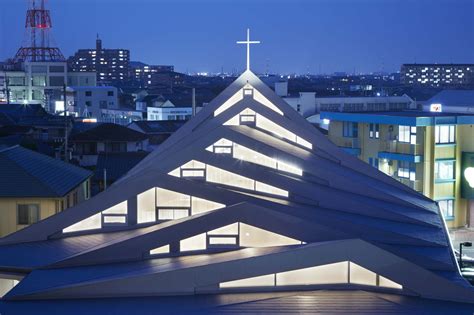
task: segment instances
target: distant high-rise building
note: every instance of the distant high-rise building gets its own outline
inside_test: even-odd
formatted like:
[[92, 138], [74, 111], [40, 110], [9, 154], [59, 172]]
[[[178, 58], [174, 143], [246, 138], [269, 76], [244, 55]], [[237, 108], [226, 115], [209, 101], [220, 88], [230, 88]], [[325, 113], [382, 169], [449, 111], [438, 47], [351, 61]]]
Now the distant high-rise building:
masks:
[[174, 72], [174, 66], [170, 65], [150, 65], [140, 62], [131, 62], [129, 69], [130, 70], [129, 75], [130, 79], [134, 81], [141, 87], [147, 87], [154, 86], [158, 84], [157, 80], [162, 77], [159, 75], [155, 75], [158, 74]]
[[401, 67], [401, 77], [400, 79], [402, 84], [411, 85], [433, 87], [460, 87], [470, 85], [474, 85], [474, 64], [403, 64]]
[[74, 72], [88, 72], [93, 71], [97, 73], [97, 80], [99, 84], [116, 84], [124, 81], [128, 79], [129, 71], [130, 54], [129, 50], [123, 49], [103, 49], [101, 39], [97, 37], [95, 49], [79, 49], [68, 61], [70, 70]]

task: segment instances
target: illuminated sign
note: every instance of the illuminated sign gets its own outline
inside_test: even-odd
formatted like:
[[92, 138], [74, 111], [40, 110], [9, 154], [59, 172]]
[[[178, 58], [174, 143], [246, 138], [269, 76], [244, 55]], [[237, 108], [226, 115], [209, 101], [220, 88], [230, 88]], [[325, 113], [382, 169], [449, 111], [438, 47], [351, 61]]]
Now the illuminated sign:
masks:
[[430, 107], [430, 111], [433, 112], [442, 112], [442, 105], [437, 103], [435, 104], [431, 104]]
[[467, 167], [464, 171], [464, 176], [468, 184], [471, 188], [474, 188], [474, 167]]
[[467, 199], [474, 199], [474, 152], [462, 152], [462, 161], [461, 168], [462, 172], [461, 187], [461, 197]]

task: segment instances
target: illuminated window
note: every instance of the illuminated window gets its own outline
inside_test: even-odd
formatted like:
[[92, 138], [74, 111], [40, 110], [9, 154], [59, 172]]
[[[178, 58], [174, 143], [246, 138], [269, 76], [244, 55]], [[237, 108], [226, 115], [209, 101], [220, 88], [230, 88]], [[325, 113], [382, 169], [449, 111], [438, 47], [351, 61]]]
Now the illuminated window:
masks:
[[159, 208], [158, 211], [158, 220], [174, 220], [182, 218], [189, 216], [189, 208], [180, 208], [176, 209], [170, 208]]
[[406, 126], [399, 125], [398, 141], [401, 142], [413, 144], [416, 144], [416, 127]]
[[262, 129], [274, 134], [280, 137], [301, 145], [307, 148], [312, 149], [312, 144], [284, 128], [275, 123], [263, 116], [257, 113], [256, 118], [257, 116], [256, 126]]
[[223, 204], [207, 200], [192, 196], [192, 201], [191, 207], [192, 211], [192, 215], [199, 214], [197, 213], [202, 213], [218, 209], [225, 207], [225, 205]]
[[280, 110], [256, 89], [254, 89], [254, 91], [253, 96], [256, 101], [271, 109], [281, 115], [283, 115], [283, 112]]
[[157, 207], [190, 207], [190, 196], [188, 195], [161, 188], [156, 188], [156, 203]]
[[445, 161], [435, 161], [434, 171], [435, 175], [435, 180], [441, 180], [439, 181], [446, 180], [453, 180], [455, 177], [454, 172], [455, 166], [454, 168], [455, 163], [456, 162], [452, 160], [449, 160]]
[[96, 229], [100, 229], [102, 226], [102, 216], [101, 212], [91, 216], [90, 217], [83, 220], [64, 229], [63, 228], [63, 233], [67, 233], [81, 231]]
[[148, 222], [152, 222], [156, 221], [156, 188], [152, 188], [142, 193], [137, 196], [137, 222], [140, 223]]
[[415, 163], [407, 161], [399, 161], [397, 162], [398, 166], [398, 170], [397, 173], [398, 177], [402, 178], [406, 178], [412, 180], [412, 181], [416, 180], [416, 167]]
[[377, 275], [373, 272], [354, 263], [350, 262], [349, 261], [350, 271], [350, 283], [356, 284], [369, 285], [375, 286], [377, 283], [377, 278], [376, 280]]
[[384, 287], [396, 289], [402, 289], [403, 287], [399, 284], [386, 278], [382, 276], [378, 275], [379, 285], [380, 287]]
[[206, 172], [204, 163], [193, 160], [181, 166], [181, 172], [180, 176], [185, 178], [188, 177], [201, 178], [205, 178], [205, 172]]
[[253, 97], [254, 100], [267, 107], [271, 109], [281, 115], [284, 113], [276, 106], [268, 100], [265, 96], [248, 84], [246, 84], [243, 88], [236, 93], [225, 102], [219, 108], [214, 111], [214, 116], [216, 116], [223, 112], [235, 104], [243, 99], [244, 95], [249, 97]]
[[397, 289], [404, 289], [401, 285], [358, 265], [348, 261], [344, 261], [335, 263], [306, 268], [248, 278], [241, 279], [219, 283], [219, 288], [231, 288], [260, 287], [289, 286], [340, 284], [351, 284], [375, 286]]
[[379, 139], [379, 124], [374, 124], [372, 122], [369, 126], [369, 138], [372, 138]]
[[244, 223], [239, 224], [240, 227], [239, 244], [244, 247], [264, 247], [277, 246], [296, 245], [301, 244], [301, 241], [294, 239], [275, 233], [258, 228]]
[[[267, 193], [288, 197], [288, 192], [270, 185], [265, 184], [260, 182], [257, 184], [255, 180], [246, 177], [215, 167], [211, 165], [207, 165], [201, 162], [196, 161], [192, 161], [187, 163], [180, 168], [181, 173], [181, 177], [183, 177], [183, 170], [185, 166], [188, 167], [185, 171], [201, 171], [204, 173], [206, 181], [224, 185], [227, 185], [250, 190], [255, 190]], [[173, 170], [168, 174], [175, 174], [177, 170]], [[200, 167], [197, 170], [190, 167]]]
[[8, 279], [0, 278], [0, 298], [1, 298], [16, 286], [19, 282], [19, 281], [11, 279]]
[[214, 111], [214, 116], [216, 116], [223, 112], [235, 104], [243, 99], [243, 89], [241, 89], [231, 97], [218, 108]]
[[255, 186], [255, 190], [257, 191], [280, 196], [288, 197], [288, 191], [283, 190], [267, 184], [257, 181], [256, 180]]
[[207, 241], [206, 237], [206, 233], [203, 233], [180, 241], [180, 251], [184, 252], [187, 251], [191, 251], [202, 250], [206, 249], [206, 245]]
[[347, 262], [341, 262], [337, 263], [313, 267], [284, 272], [276, 274], [276, 286], [301, 285], [331, 284], [348, 283], [348, 273]]
[[102, 223], [104, 226], [107, 225], [126, 224], [127, 222], [127, 201], [118, 204], [102, 212]]
[[239, 280], [224, 282], [219, 284], [220, 289], [221, 288], [227, 288], [250, 287], [259, 287], [274, 286], [275, 284], [275, 278], [274, 274], [269, 274], [271, 275], [267, 275], [249, 278]]
[[270, 157], [248, 148], [233, 142], [226, 139], [221, 139], [213, 145], [209, 146], [206, 150], [217, 153], [222, 153], [215, 150], [218, 149], [223, 149], [225, 144], [226, 153], [230, 153], [235, 158], [256, 164], [280, 170], [302, 176], [302, 170], [294, 166]]
[[456, 126], [454, 125], [438, 125], [436, 126], [435, 127], [435, 143], [438, 144], [448, 144], [455, 143], [455, 138]]
[[213, 166], [209, 165], [207, 167], [207, 181], [237, 187], [251, 190], [255, 190], [254, 183], [255, 181], [249, 178], [229, 172]]
[[441, 211], [443, 214], [444, 218], [450, 218], [450, 219], [454, 218], [454, 200], [452, 199], [448, 199], [446, 200], [438, 200], [439, 207]]
[[239, 223], [234, 223], [229, 225], [213, 230], [208, 232], [208, 235], [238, 235], [239, 233]]
[[233, 157], [242, 160], [246, 161], [265, 166], [276, 169], [276, 160], [269, 157], [256, 151], [252, 150], [240, 145], [234, 143], [234, 148]]

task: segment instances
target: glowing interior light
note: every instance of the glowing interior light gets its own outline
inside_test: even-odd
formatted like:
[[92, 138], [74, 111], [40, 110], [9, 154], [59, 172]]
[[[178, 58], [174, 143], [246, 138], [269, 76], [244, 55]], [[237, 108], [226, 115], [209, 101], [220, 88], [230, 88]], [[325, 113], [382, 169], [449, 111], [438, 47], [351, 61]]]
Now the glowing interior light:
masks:
[[247, 278], [219, 283], [220, 288], [270, 287], [281, 286], [289, 286], [339, 284], [358, 284], [383, 287], [397, 289], [403, 289], [402, 285], [376, 274], [369, 270], [351, 262], [346, 261], [287, 271], [274, 274], [269, 274], [255, 277]]
[[471, 188], [474, 188], [474, 167], [467, 167], [464, 171], [464, 175], [466, 180]]
[[272, 103], [256, 89], [254, 89], [254, 91], [253, 96], [256, 101], [271, 109], [281, 115], [283, 115], [283, 112], [277, 107]]
[[215, 143], [214, 145], [208, 147], [206, 150], [216, 153], [223, 153], [232, 154], [234, 158], [248, 162], [276, 169], [295, 174], [301, 176], [303, 170], [297, 167], [278, 160], [236, 143], [223, 138]]
[[67, 233], [80, 231], [96, 229], [100, 229], [102, 226], [102, 217], [101, 213], [97, 213], [97, 214], [90, 216], [90, 217], [83, 220], [64, 229], [63, 228], [63, 233]]
[[218, 116], [218, 115], [226, 110], [235, 104], [243, 99], [243, 89], [242, 89], [237, 92], [225, 102], [218, 108], [214, 111], [214, 116]]
[[[256, 126], [261, 129], [265, 130], [276, 135], [281, 138], [283, 138], [303, 146], [309, 149], [313, 148], [310, 142], [298, 136], [292, 132], [282, 127], [263, 116], [247, 108], [243, 111], [237, 115], [233, 117], [224, 123], [224, 125], [231, 125], [236, 126], [240, 125], [241, 119], [243, 117], [250, 117], [250, 115], [254, 115], [256, 118]], [[246, 114], [249, 110], [254, 114]], [[255, 121], [254, 117], [251, 121]], [[251, 120], [249, 118], [247, 121]]]
[[150, 255], [154, 255], [161, 254], [169, 253], [170, 251], [170, 247], [169, 245], [166, 245], [150, 250]]

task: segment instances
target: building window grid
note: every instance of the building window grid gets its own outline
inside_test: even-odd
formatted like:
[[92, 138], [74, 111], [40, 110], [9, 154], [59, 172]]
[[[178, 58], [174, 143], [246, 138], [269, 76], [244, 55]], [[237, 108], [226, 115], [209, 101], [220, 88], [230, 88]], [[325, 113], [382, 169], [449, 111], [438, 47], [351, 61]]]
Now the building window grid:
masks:
[[453, 181], [455, 178], [455, 161], [453, 160], [437, 160], [439, 161], [435, 161], [434, 172], [436, 182], [437, 181]]
[[455, 135], [456, 131], [456, 126], [454, 125], [439, 125], [435, 126], [435, 144], [452, 144], [456, 143], [456, 139]]
[[454, 199], [446, 199], [442, 200], [437, 200], [440, 210], [445, 218], [452, 219], [454, 218]]
[[29, 225], [38, 222], [40, 219], [40, 205], [38, 204], [18, 204], [17, 207], [17, 224], [20, 225]]
[[369, 138], [372, 138], [379, 139], [380, 134], [379, 129], [379, 124], [375, 124], [371, 123], [369, 126]]
[[399, 125], [398, 136], [398, 141], [404, 143], [416, 144], [416, 136], [417, 128], [414, 126], [409, 126]]
[[343, 136], [346, 137], [353, 138], [357, 138], [358, 136], [358, 124], [355, 122], [343, 122]]
[[398, 165], [397, 176], [400, 178], [410, 179], [411, 181], [415, 181], [416, 179], [416, 167], [415, 163], [408, 161], [398, 161]]

